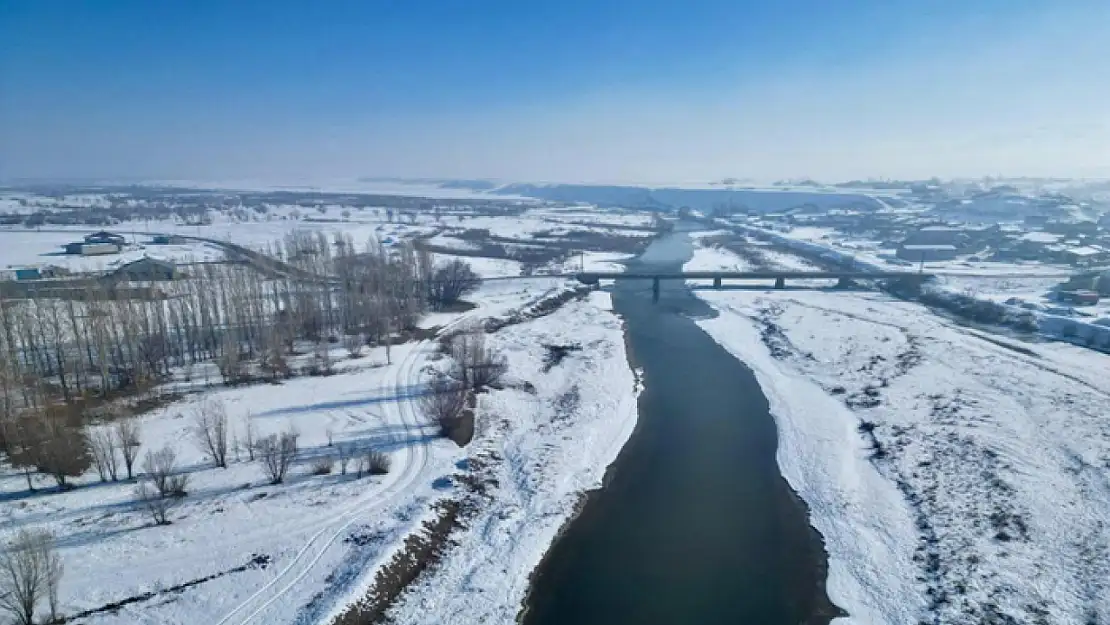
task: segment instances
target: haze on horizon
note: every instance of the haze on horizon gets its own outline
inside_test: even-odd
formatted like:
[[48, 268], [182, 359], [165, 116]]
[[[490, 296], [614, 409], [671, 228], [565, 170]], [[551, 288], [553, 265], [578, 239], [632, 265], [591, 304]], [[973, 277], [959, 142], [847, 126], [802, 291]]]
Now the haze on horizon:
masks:
[[149, 2], [59, 3], [0, 0], [0, 178], [306, 179], [369, 176], [484, 178], [589, 182], [704, 181], [730, 177], [765, 179], [811, 177], [819, 179], [1011, 176], [1110, 177], [1110, 4], [1102, 0], [931, 1], [927, 10], [879, 0], [756, 2], [487, 2], [371, 3], [349, 2]]

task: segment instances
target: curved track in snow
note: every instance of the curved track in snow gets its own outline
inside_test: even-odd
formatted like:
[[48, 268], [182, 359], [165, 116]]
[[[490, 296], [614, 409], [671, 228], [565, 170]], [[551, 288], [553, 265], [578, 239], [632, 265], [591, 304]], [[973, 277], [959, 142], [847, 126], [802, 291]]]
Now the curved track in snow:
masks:
[[413, 443], [404, 447], [404, 453], [393, 456], [394, 463], [400, 459], [400, 465], [393, 468], [379, 488], [343, 508], [303, 544], [291, 560], [287, 562], [277, 575], [244, 601], [226, 614], [216, 625], [244, 624], [252, 622], [274, 603], [287, 593], [309, 574], [331, 546], [341, 539], [347, 529], [371, 512], [408, 493], [423, 474], [429, 460], [429, 440], [424, 437], [424, 429], [409, 397], [405, 398], [401, 392], [404, 387], [419, 383], [420, 370], [425, 360], [425, 348], [430, 341], [424, 340], [413, 345], [398, 367], [393, 387], [398, 398], [389, 420], [404, 425], [403, 435], [412, 437]]

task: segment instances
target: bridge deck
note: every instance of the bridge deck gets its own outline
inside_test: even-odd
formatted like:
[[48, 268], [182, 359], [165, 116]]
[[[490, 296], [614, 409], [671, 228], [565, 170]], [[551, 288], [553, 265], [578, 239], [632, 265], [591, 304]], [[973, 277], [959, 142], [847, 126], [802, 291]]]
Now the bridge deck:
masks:
[[716, 279], [742, 280], [771, 279], [854, 279], [865, 280], [933, 277], [931, 273], [907, 272], [872, 272], [850, 271], [789, 271], [765, 270], [763, 271], [695, 271], [673, 272], [583, 272], [575, 275], [581, 280], [590, 281], [601, 279]]

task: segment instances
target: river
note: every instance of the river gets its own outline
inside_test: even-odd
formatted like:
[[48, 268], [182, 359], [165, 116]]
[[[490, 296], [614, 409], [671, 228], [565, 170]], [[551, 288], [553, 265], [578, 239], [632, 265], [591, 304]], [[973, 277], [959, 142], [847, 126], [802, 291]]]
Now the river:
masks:
[[[819, 535], [809, 526], [805, 507], [780, 474], [775, 459], [778, 432], [753, 373], [705, 334], [690, 318], [714, 313], [679, 281], [664, 281], [659, 303], [652, 304], [650, 281], [617, 282], [613, 291], [614, 308], [624, 320], [630, 356], [643, 371], [645, 388], [640, 398], [638, 427], [607, 475], [605, 486], [592, 494], [536, 571], [524, 625], [719, 624], [789, 625], [826, 623], [839, 612], [825, 595], [826, 557]], [[677, 231], [655, 241], [628, 270], [678, 271], [693, 252], [688, 235]]]

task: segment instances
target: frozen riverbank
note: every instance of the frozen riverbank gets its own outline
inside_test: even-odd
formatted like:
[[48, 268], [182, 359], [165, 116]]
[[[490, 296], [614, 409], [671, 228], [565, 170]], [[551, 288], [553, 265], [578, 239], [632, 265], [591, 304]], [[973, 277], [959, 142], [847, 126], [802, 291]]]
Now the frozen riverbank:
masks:
[[[756, 373], [779, 427], [779, 462], [787, 479], [809, 505], [813, 524], [824, 535], [830, 558], [829, 597], [851, 614], [845, 623], [949, 623], [1102, 622], [1110, 612], [1106, 523], [1110, 516], [1110, 431], [1104, 408], [1110, 396], [1110, 358], [1062, 344], [1022, 345], [952, 324], [916, 304], [893, 300], [877, 293], [791, 292], [698, 290], [697, 295], [719, 312], [698, 324]], [[720, 264], [720, 250], [697, 252], [691, 266]]]
[[[551, 315], [500, 330], [489, 338], [492, 345], [508, 356], [511, 384], [482, 397], [478, 406], [479, 432], [467, 450], [466, 464], [480, 468], [476, 477], [483, 482], [485, 499], [476, 512], [453, 537], [454, 545], [435, 569], [411, 587], [390, 615], [397, 623], [498, 623], [507, 625], [515, 623], [530, 582], [530, 576], [564, 524], [570, 519], [585, 491], [599, 487], [607, 467], [612, 463], [636, 425], [637, 380], [628, 364], [621, 323], [612, 311], [608, 293], [594, 292], [586, 300], [569, 303]], [[576, 345], [560, 362], [552, 363], [548, 346]]]

